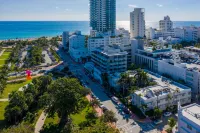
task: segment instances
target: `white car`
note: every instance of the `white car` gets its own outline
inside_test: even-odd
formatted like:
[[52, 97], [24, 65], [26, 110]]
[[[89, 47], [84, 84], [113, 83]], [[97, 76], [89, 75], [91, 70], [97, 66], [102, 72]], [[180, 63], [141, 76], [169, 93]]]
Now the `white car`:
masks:
[[162, 123], [164, 121], [160, 120], [155, 120], [154, 123], [156, 125], [158, 125]]
[[168, 117], [172, 115], [172, 113], [170, 112], [165, 112], [164, 115], [166, 117]]
[[118, 98], [113, 96], [111, 99], [113, 100], [111, 101], [115, 101], [113, 102], [117, 103], [119, 102]]

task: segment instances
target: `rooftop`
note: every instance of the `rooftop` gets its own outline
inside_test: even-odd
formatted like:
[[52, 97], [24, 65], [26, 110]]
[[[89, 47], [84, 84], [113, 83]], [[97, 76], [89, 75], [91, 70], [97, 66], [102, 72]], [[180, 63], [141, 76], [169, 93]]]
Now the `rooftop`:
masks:
[[129, 54], [125, 51], [121, 51], [121, 49], [117, 47], [106, 46], [104, 47], [100, 47], [95, 49], [95, 51], [97, 51], [103, 54], [109, 56], [121, 55], [125, 55]]
[[200, 105], [199, 105], [195, 103], [196, 104], [187, 105], [189, 106], [182, 107], [182, 115], [195, 123], [199, 125], [200, 125]]
[[190, 91], [192, 90], [188, 87], [178, 83], [170, 80], [157, 74], [150, 72], [146, 70], [145, 70], [148, 74], [149, 78], [150, 78], [157, 83], [157, 85], [146, 87], [134, 93], [138, 94], [136, 95], [141, 95], [143, 99], [147, 99], [159, 96], [166, 95], [167, 95], [171, 93], [179, 91], [180, 92], [186, 90]]

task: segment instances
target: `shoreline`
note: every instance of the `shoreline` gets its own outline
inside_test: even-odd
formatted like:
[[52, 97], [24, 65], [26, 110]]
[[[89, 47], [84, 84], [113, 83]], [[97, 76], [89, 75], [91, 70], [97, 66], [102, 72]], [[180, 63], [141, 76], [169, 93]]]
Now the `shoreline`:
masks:
[[25, 40], [31, 41], [39, 39], [37, 38], [46, 37], [48, 40], [54, 37], [57, 37], [55, 36], [42, 36], [40, 37], [30, 38], [26, 38], [12, 39], [4, 39], [6, 40], [0, 39], [0, 42], [4, 42], [13, 41], [20, 41], [18, 40], [23, 41], [27, 41]]

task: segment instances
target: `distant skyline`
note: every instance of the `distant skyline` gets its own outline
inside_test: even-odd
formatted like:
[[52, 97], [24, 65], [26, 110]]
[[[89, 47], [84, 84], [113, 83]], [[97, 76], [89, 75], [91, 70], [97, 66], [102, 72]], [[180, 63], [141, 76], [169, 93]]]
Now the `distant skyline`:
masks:
[[[89, 21], [89, 0], [0, 0], [0, 21], [40, 21], [44, 20], [49, 21], [82, 21]], [[200, 16], [199, 14], [200, 10], [199, 6], [200, 4], [200, 0], [164, 0], [166, 1], [158, 0], [117, 0], [117, 21], [129, 21], [130, 12], [134, 10], [135, 7], [145, 8], [146, 21], [157, 21], [162, 20], [164, 16], [169, 15], [172, 21], [200, 21]]]

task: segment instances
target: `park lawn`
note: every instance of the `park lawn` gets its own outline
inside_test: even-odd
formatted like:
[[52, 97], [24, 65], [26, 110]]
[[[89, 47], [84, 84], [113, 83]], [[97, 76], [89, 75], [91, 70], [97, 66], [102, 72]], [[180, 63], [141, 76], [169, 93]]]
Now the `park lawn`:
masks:
[[4, 114], [6, 106], [10, 103], [8, 102], [0, 102], [0, 130], [5, 127], [6, 127], [6, 123], [4, 119]]
[[3, 66], [6, 62], [6, 60], [2, 59], [0, 59], [0, 65]]
[[9, 93], [11, 93], [13, 91], [17, 91], [18, 89], [31, 82], [33, 80], [28, 80], [30, 81], [26, 81], [21, 83], [11, 83], [7, 84], [7, 85], [2, 94], [0, 97], [1, 98], [8, 98]]
[[[93, 110], [91, 106], [89, 105], [86, 107], [80, 112], [76, 114], [71, 115], [72, 120], [75, 125], [79, 125], [81, 123], [86, 120], [85, 117], [88, 111], [92, 111]], [[54, 118], [47, 117], [45, 121], [45, 126], [50, 125], [48, 124], [53, 124], [54, 125], [58, 124], [60, 119], [59, 118], [57, 114], [55, 114]]]
[[57, 114], [57, 112], [54, 117], [55, 118], [48, 117], [48, 115], [45, 121], [45, 125], [48, 126], [46, 125], [51, 124], [55, 125], [59, 123], [59, 118]]
[[0, 57], [0, 59], [8, 59], [10, 55], [10, 53], [6, 53], [4, 52]]
[[91, 111], [94, 109], [89, 105], [80, 112], [76, 114], [71, 115], [72, 120], [74, 121], [72, 122], [76, 125], [78, 125], [84, 121], [86, 121], [85, 115], [86, 117], [87, 112]]
[[11, 53], [12, 52], [4, 52], [0, 57], [0, 67], [2, 67], [6, 62], [6, 61], [9, 57]]
[[9, 102], [5, 101], [7, 102], [0, 102], [0, 121], [4, 120], [4, 115], [5, 109]]

